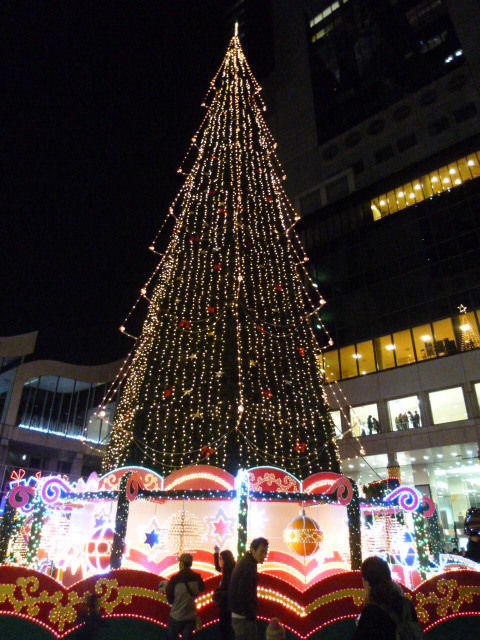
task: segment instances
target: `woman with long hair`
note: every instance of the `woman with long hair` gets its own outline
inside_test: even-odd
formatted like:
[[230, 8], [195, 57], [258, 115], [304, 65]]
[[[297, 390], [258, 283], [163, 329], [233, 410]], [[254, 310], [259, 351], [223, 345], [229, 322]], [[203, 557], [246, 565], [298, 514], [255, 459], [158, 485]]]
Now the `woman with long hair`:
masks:
[[416, 639], [423, 638], [423, 633], [418, 624], [417, 616], [413, 604], [404, 596], [400, 587], [392, 581], [389, 566], [385, 561], [378, 557], [373, 556], [366, 559], [361, 565], [361, 574], [366, 593], [365, 606], [359, 619], [353, 640], [394, 640], [398, 637]]
[[232, 617], [229, 603], [228, 594], [231, 576], [235, 565], [235, 560], [231, 550], [226, 550], [220, 551], [218, 546], [215, 546], [214, 557], [215, 567], [217, 571], [222, 573], [222, 578], [219, 586], [213, 596], [213, 600], [219, 609], [219, 636], [220, 640], [233, 640], [233, 631], [231, 619]]

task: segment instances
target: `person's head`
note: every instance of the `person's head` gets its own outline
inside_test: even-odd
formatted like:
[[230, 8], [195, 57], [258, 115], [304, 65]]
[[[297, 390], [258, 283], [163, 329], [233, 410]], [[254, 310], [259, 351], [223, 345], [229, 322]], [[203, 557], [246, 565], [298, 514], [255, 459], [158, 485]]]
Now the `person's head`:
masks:
[[187, 553], [182, 553], [179, 558], [179, 562], [180, 570], [185, 569], [191, 568], [193, 563], [193, 557], [191, 554]]
[[389, 566], [384, 560], [376, 556], [372, 556], [363, 561], [361, 568], [361, 573], [368, 600], [372, 599], [379, 604], [391, 601], [391, 594], [393, 585]]
[[269, 543], [268, 540], [262, 537], [253, 539], [250, 546], [250, 551], [257, 564], [262, 564], [267, 556]]
[[233, 554], [230, 550], [222, 550], [219, 555], [219, 559], [220, 567], [222, 568], [222, 572], [230, 571], [234, 568], [235, 564], [235, 560]]
[[274, 629], [278, 629], [282, 627], [282, 626], [279, 619], [280, 618], [274, 617], [270, 619], [269, 626]]

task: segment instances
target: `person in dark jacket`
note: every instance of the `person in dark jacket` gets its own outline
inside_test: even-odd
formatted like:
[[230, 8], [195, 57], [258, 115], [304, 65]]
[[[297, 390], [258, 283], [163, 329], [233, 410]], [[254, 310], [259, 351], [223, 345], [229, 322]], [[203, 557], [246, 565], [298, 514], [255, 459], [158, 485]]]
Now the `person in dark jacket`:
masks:
[[466, 555], [467, 558], [476, 562], [480, 563], [480, 535], [471, 535], [467, 544]]
[[229, 600], [232, 613], [232, 624], [236, 640], [255, 640], [257, 636], [257, 625], [256, 621], [257, 609], [257, 586], [258, 580], [257, 565], [263, 563], [268, 553], [268, 540], [262, 537], [252, 540], [249, 551], [238, 561], [232, 575], [229, 591]]
[[191, 554], [183, 553], [179, 559], [179, 565], [180, 571], [171, 578], [166, 586], [165, 591], [168, 602], [172, 605], [170, 613], [167, 634], [168, 640], [177, 640], [181, 632], [183, 640], [191, 640], [195, 629], [197, 616], [196, 612], [195, 599], [198, 594], [206, 588], [200, 575], [192, 571], [193, 558]]
[[224, 550], [220, 552], [218, 545], [214, 553], [214, 561], [216, 570], [222, 573], [222, 579], [219, 586], [213, 594], [213, 600], [219, 609], [219, 636], [220, 640], [233, 640], [232, 617], [229, 602], [228, 594], [231, 578], [235, 565], [235, 560], [231, 550]]
[[397, 628], [405, 623], [411, 626], [413, 631], [411, 638], [423, 637], [414, 607], [408, 599], [404, 597], [401, 588], [392, 581], [389, 566], [385, 561], [378, 557], [368, 557], [362, 564], [361, 571], [364, 586], [366, 591], [365, 606], [359, 618], [353, 640], [395, 640]]
[[86, 593], [84, 608], [81, 613], [81, 621], [84, 625], [79, 632], [79, 640], [93, 640], [100, 639], [101, 635], [101, 630], [104, 625], [104, 622], [101, 617], [101, 605], [100, 596], [95, 593]]

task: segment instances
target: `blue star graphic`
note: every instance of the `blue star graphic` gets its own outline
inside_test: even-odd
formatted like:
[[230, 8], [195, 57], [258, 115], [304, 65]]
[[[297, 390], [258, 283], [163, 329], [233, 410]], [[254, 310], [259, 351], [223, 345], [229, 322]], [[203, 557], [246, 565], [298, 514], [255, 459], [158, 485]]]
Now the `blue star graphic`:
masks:
[[144, 544], [148, 544], [152, 549], [159, 541], [159, 536], [157, 532], [152, 529], [152, 531], [148, 533], [149, 532], [145, 533], [145, 540]]

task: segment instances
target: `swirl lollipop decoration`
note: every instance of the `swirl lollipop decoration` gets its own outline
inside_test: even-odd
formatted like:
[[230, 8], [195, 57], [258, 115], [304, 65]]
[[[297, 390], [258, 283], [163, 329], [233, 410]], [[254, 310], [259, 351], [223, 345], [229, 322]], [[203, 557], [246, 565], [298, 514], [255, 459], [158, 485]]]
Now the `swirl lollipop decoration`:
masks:
[[33, 499], [35, 495], [35, 488], [27, 485], [19, 484], [12, 488], [9, 494], [8, 501], [10, 505], [15, 509], [20, 509], [24, 514], [31, 512], [33, 508]]
[[51, 477], [44, 482], [41, 489], [41, 497], [44, 503], [50, 506], [56, 504], [62, 497], [62, 493], [67, 493], [71, 491], [71, 487], [62, 479], [58, 477]]
[[404, 511], [409, 512], [417, 511], [420, 505], [420, 498], [418, 492], [413, 488], [405, 485], [401, 485], [395, 489], [384, 498], [384, 502], [393, 502], [398, 500], [398, 504]]

